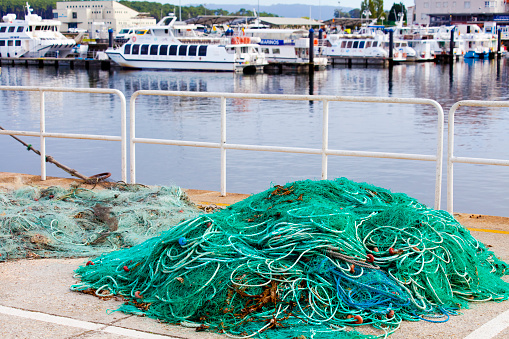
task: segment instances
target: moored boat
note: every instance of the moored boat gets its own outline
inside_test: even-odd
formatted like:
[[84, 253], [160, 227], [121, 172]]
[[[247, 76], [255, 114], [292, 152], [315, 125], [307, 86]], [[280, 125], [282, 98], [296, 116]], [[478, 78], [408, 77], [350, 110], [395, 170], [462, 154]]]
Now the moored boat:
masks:
[[148, 69], [186, 70], [240, 72], [253, 73], [263, 70], [263, 66], [267, 64], [265, 57], [257, 44], [253, 44], [247, 37], [220, 37], [216, 38], [198, 34], [192, 28], [186, 29], [185, 25], [176, 25], [176, 16], [172, 15], [164, 18], [156, 25], [137, 29], [134, 35], [121, 47], [107, 50], [106, 53], [110, 59], [122, 67]]
[[76, 44], [75, 40], [67, 38], [58, 31], [62, 22], [55, 20], [46, 20], [35, 14], [32, 14], [32, 10], [27, 2], [26, 4], [26, 12], [24, 20], [16, 19], [16, 14], [9, 14], [5, 15], [0, 23], [0, 57], [5, 58], [23, 58], [64, 57], [68, 55]]

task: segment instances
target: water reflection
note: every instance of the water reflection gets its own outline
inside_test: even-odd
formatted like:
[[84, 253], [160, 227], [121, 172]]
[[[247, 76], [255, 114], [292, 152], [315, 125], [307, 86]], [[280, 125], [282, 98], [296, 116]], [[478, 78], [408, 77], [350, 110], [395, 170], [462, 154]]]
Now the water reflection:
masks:
[[[194, 73], [154, 71], [106, 71], [93, 69], [2, 67], [0, 85], [26, 86], [116, 88], [125, 94], [127, 101], [136, 90], [250, 93], [427, 98], [438, 101], [447, 113], [452, 104], [461, 100], [507, 100], [509, 96], [507, 59], [490, 61], [468, 60], [457, 62], [453, 66], [428, 63], [396, 65], [392, 68], [338, 67], [310, 74], [253, 75], [247, 76], [224, 73]], [[430, 106], [385, 104], [330, 103], [330, 148], [341, 149], [434, 154], [437, 114]], [[237, 143], [321, 148], [321, 103], [234, 99], [227, 101], [228, 124], [227, 129], [228, 142]], [[142, 96], [137, 99], [136, 136], [146, 137], [219, 142], [220, 100], [213, 98]], [[147, 184], [177, 184], [185, 187], [219, 190], [218, 151], [145, 145], [138, 148], [137, 174], [140, 181]], [[251, 193], [266, 189], [270, 182], [282, 183], [299, 178], [320, 178], [320, 157], [231, 151], [228, 156], [228, 191]], [[332, 176], [346, 176], [410, 194], [432, 205], [434, 167], [411, 161], [392, 161], [339, 157], [331, 157], [329, 171]], [[46, 95], [48, 130], [54, 132], [118, 134], [119, 102], [114, 96], [54, 93]], [[509, 110], [500, 108], [462, 107], [456, 117], [456, 151], [458, 156], [473, 156], [509, 159], [508, 143]], [[484, 172], [484, 167], [457, 164], [455, 174], [458, 211], [507, 215], [508, 199], [500, 188], [509, 188], [509, 176], [500, 175], [504, 169], [490, 169]], [[82, 172], [111, 171], [119, 177], [117, 144], [100, 143], [91, 150], [85, 142], [69, 148], [70, 141], [50, 140], [47, 153], [63, 157], [63, 162]], [[0, 91], [2, 127], [23, 130], [38, 130], [40, 96], [36, 93], [9, 93]], [[0, 136], [0, 154], [4, 160], [0, 170], [38, 174], [38, 162], [19, 153], [6, 137]], [[468, 184], [482, 180], [484, 187], [475, 189]], [[482, 192], [489, 192], [488, 203], [482, 204]], [[49, 175], [63, 175], [56, 170], [49, 169]], [[494, 173], [492, 179], [482, 173]]]

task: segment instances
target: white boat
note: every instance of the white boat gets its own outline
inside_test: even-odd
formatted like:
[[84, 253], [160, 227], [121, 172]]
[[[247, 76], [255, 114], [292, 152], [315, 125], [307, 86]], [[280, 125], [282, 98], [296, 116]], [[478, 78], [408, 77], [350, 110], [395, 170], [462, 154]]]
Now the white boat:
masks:
[[[343, 34], [331, 34], [327, 36], [328, 46], [324, 50], [324, 54], [330, 58], [346, 58], [369, 59], [385, 59], [389, 58], [389, 44], [384, 34], [379, 33], [375, 35]], [[407, 60], [407, 54], [403, 50], [399, 50], [393, 47], [393, 61], [401, 62]]]
[[138, 28], [128, 42], [120, 47], [106, 50], [106, 53], [110, 59], [122, 67], [148, 69], [188, 70], [209, 71], [221, 71], [253, 73], [262, 71], [267, 62], [264, 55], [259, 49], [259, 45], [253, 43], [246, 37], [208, 37], [204, 35], [198, 35], [191, 25], [176, 25], [176, 16], [171, 15], [162, 19], [157, 25], [143, 28]]
[[28, 2], [26, 5], [26, 12], [24, 20], [16, 19], [16, 14], [9, 14], [5, 15], [0, 23], [0, 57], [5, 58], [23, 58], [64, 57], [68, 55], [76, 44], [75, 40], [67, 38], [58, 31], [62, 22], [55, 20], [43, 20], [40, 16], [33, 14]]
[[[245, 36], [250, 37], [253, 41], [257, 41], [268, 62], [271, 63], [279, 63], [292, 64], [309, 63], [310, 60], [309, 55], [310, 48], [309, 31], [302, 29], [277, 29], [263, 28], [249, 29], [244, 30]], [[328, 58], [322, 55], [323, 48], [318, 39], [314, 39], [313, 43], [314, 53], [313, 61], [314, 65], [323, 68], [327, 66]]]

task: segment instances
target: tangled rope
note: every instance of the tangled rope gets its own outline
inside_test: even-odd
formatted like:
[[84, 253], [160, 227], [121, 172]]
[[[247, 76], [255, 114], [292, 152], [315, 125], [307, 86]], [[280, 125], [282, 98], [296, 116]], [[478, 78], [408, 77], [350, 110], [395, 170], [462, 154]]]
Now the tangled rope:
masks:
[[430, 209], [404, 194], [392, 193], [385, 189], [341, 178], [333, 181], [301, 181], [274, 187], [220, 211], [186, 220], [158, 236], [132, 248], [101, 255], [75, 271], [82, 281], [71, 289], [99, 295], [122, 295], [127, 302], [118, 310], [129, 313], [142, 314], [168, 322], [226, 334], [233, 337], [314, 338], [363, 337], [360, 333], [347, 328], [368, 324], [380, 330], [382, 336], [394, 332], [403, 320], [444, 321], [471, 301], [505, 300], [509, 298], [509, 285], [499, 278], [506, 273], [507, 265], [480, 243], [447, 212]]

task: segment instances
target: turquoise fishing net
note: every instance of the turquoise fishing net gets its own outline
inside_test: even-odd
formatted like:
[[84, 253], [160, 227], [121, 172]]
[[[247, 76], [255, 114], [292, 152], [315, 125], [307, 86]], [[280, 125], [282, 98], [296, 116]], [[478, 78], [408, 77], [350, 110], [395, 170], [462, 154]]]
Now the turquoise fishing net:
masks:
[[357, 183], [344, 178], [327, 181], [300, 181], [273, 187], [213, 214], [204, 214], [182, 221], [161, 234], [133, 247], [101, 255], [75, 270], [81, 282], [72, 286], [73, 290], [104, 295], [122, 295], [126, 301], [118, 310], [128, 313], [141, 314], [167, 322], [225, 334], [235, 337], [286, 338], [346, 338], [363, 337], [362, 333], [349, 330], [368, 323], [381, 334], [390, 334], [398, 328], [402, 320], [443, 322], [471, 301], [505, 300], [509, 298], [509, 285], [501, 279], [508, 267], [446, 212], [430, 209], [409, 196], [364, 183]]
[[56, 187], [42, 188], [29, 186], [5, 193], [0, 193], [0, 261], [23, 258], [76, 257], [94, 256], [117, 249], [131, 247], [155, 236], [184, 219], [192, 218], [201, 213], [195, 205], [191, 203], [183, 191], [177, 187], [147, 187], [136, 185], [113, 184], [107, 189], [90, 190], [78, 187], [66, 188]]

